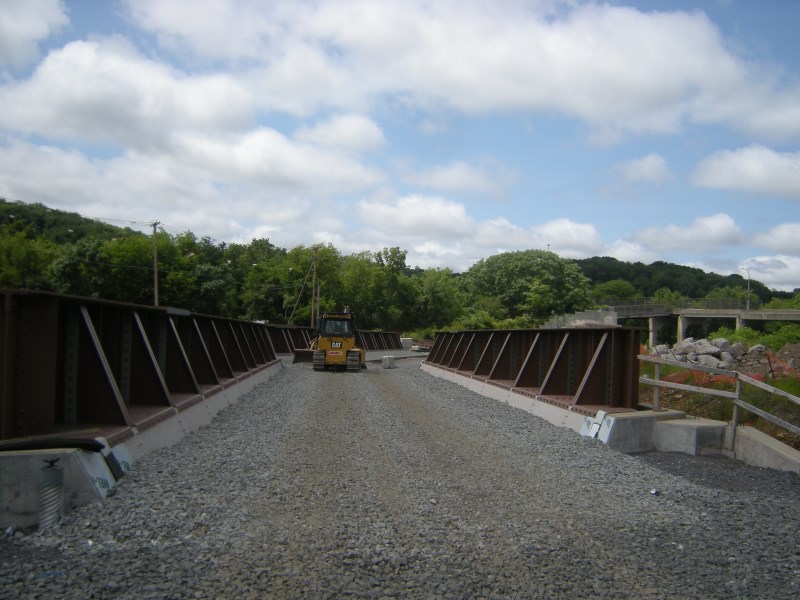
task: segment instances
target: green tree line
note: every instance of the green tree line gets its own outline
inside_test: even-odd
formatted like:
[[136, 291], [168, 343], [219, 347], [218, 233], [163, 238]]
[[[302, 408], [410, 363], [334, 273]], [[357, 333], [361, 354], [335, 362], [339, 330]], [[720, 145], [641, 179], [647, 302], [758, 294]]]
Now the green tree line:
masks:
[[[141, 304], [153, 304], [155, 292], [153, 254], [157, 255], [159, 304], [207, 314], [280, 323], [310, 324], [313, 273], [315, 269], [321, 311], [350, 307], [363, 327], [431, 334], [435, 329], [452, 328], [464, 329], [534, 327], [552, 316], [589, 308], [606, 298], [659, 297], [674, 304], [687, 297], [743, 297], [748, 282], [737, 274], [726, 277], [668, 263], [625, 263], [605, 256], [573, 261], [544, 250], [505, 252], [480, 260], [462, 274], [446, 268], [420, 269], [407, 265], [407, 252], [398, 247], [345, 255], [328, 243], [283, 249], [262, 238], [246, 244], [226, 244], [188, 232], [175, 235], [160, 231], [154, 236], [101, 223], [43, 206], [0, 200], [0, 287], [43, 290]], [[800, 307], [800, 293], [788, 294], [771, 291], [757, 281], [751, 281], [751, 294], [762, 302]]]

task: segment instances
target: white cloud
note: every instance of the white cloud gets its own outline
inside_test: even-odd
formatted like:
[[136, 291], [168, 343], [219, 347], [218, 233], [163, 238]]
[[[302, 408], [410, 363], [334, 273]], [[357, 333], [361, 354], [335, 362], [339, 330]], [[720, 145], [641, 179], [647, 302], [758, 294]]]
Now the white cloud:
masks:
[[741, 266], [749, 268], [751, 278], [760, 281], [770, 288], [786, 291], [793, 291], [800, 288], [800, 257], [780, 254], [773, 256], [761, 256], [750, 258]]
[[321, 148], [294, 142], [273, 129], [261, 128], [249, 132], [243, 135], [226, 138], [211, 138], [199, 136], [185, 136], [176, 145], [186, 161], [204, 169], [212, 177], [240, 184], [244, 183], [302, 190], [318, 196], [326, 196], [352, 191], [379, 184], [384, 179], [380, 172], [347, 156]]
[[668, 180], [673, 176], [664, 158], [658, 154], [652, 153], [641, 158], [619, 164], [615, 166], [616, 170], [629, 182], [660, 183]]
[[729, 245], [738, 244], [744, 241], [744, 236], [741, 230], [732, 218], [728, 214], [719, 213], [705, 217], [698, 217], [688, 226], [668, 225], [664, 227], [649, 227], [635, 233], [630, 241], [652, 252], [682, 252], [693, 253], [718, 251]]
[[303, 126], [296, 131], [293, 137], [298, 141], [333, 148], [337, 148], [360, 153], [378, 149], [384, 145], [386, 140], [380, 127], [372, 120], [364, 116], [352, 114], [346, 115], [335, 115], [326, 121], [310, 126]]
[[198, 56], [211, 59], [261, 61], [273, 54], [286, 42], [286, 24], [295, 20], [302, 21], [310, 8], [299, 2], [264, 2], [260, 0], [139, 0], [123, 0], [131, 19], [141, 27], [156, 34], [163, 47], [179, 51], [185, 48]]
[[21, 67], [36, 57], [38, 53], [38, 44], [69, 23], [63, 3], [59, 0], [4, 0], [0, 5], [0, 66]]
[[639, 243], [633, 242], [629, 240], [617, 240], [607, 247], [604, 254], [625, 262], [641, 262], [645, 264], [649, 264], [659, 259], [659, 255]]
[[[800, 256], [800, 222], [790, 222], [781, 224], [770, 229], [768, 232], [755, 235], [753, 239], [753, 243], [766, 249], [782, 253]], [[800, 279], [797, 284], [800, 288]]]
[[358, 212], [362, 222], [385, 233], [390, 237], [400, 236], [410, 239], [423, 239], [431, 237], [439, 239], [451, 239], [470, 235], [475, 229], [475, 223], [468, 215], [464, 205], [435, 196], [410, 195], [388, 202], [364, 200], [359, 203]]
[[447, 191], [496, 194], [502, 189], [503, 185], [500, 181], [495, 181], [484, 170], [470, 165], [462, 161], [454, 161], [448, 164], [435, 166], [417, 171], [406, 169], [400, 174], [407, 183], [436, 190]]
[[143, 149], [168, 146], [170, 134], [184, 130], [199, 130], [207, 133], [239, 128], [249, 121], [252, 112], [248, 96], [232, 78], [226, 75], [187, 77], [166, 66], [143, 58], [126, 42], [119, 38], [111, 38], [98, 42], [73, 42], [47, 56], [29, 80], [0, 87], [0, 125], [6, 129], [70, 139], [100, 141]]
[[304, 115], [322, 106], [361, 111], [366, 104], [389, 94], [417, 106], [439, 105], [469, 112], [504, 110], [545, 110], [576, 116], [596, 126], [606, 140], [625, 132], [674, 132], [686, 122], [724, 123], [777, 137], [800, 136], [800, 86], [785, 88], [769, 69], [746, 63], [730, 52], [717, 27], [701, 12], [661, 12], [591, 3], [540, 3], [493, 3], [448, 0], [432, 3], [419, 0], [389, 0], [369, 4], [356, 0], [325, 0], [315, 3], [204, 0], [201, 10], [193, 0], [129, 0], [130, 10], [137, 24], [155, 33], [167, 47], [187, 51], [203, 59], [246, 61], [263, 106]]
[[760, 145], [752, 145], [738, 150], [716, 152], [699, 163], [692, 176], [693, 182], [698, 186], [744, 192], [760, 195], [777, 196], [796, 200], [800, 200], [800, 152], [792, 153], [780, 153]]
[[586, 223], [578, 223], [566, 218], [561, 218], [543, 224], [530, 227], [534, 243], [531, 247], [542, 249], [548, 248], [562, 257], [579, 258], [598, 253], [602, 251], [603, 245], [601, 237], [594, 225]]
[[90, 159], [78, 152], [19, 143], [0, 145], [0, 189], [7, 198], [41, 202], [49, 207], [78, 212], [87, 217], [143, 222], [158, 220], [180, 230], [190, 229], [216, 239], [232, 242], [247, 242], [253, 237], [270, 237], [274, 243], [288, 247], [308, 243], [320, 231], [335, 231], [330, 215], [342, 212], [324, 202], [313, 202], [307, 189], [293, 189], [240, 181], [234, 185], [229, 179], [220, 184], [204, 167], [165, 155], [132, 154], [106, 160]]
[[603, 243], [594, 225], [575, 222], [564, 218], [522, 228], [501, 217], [482, 221], [474, 219], [463, 204], [435, 196], [411, 195], [398, 198], [389, 197], [360, 201], [357, 214], [363, 228], [357, 235], [362, 244], [371, 244], [376, 248], [388, 245], [397, 245], [409, 249], [408, 263], [424, 267], [446, 266], [462, 272], [479, 259], [502, 252], [531, 249], [550, 249], [561, 256], [576, 258], [602, 253]]

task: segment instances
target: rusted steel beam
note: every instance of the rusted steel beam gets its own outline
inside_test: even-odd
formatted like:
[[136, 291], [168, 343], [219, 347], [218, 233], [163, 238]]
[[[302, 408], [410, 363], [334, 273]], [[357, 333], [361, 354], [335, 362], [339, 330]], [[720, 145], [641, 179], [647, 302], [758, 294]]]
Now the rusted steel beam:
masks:
[[157, 359], [145, 330], [138, 312], [133, 310], [134, 332], [131, 344], [130, 386], [128, 388], [128, 394], [125, 398], [128, 405], [142, 405], [171, 406], [170, 393], [162, 372], [158, 365]]
[[638, 405], [638, 342], [640, 330], [636, 328], [610, 327], [551, 330], [502, 330], [462, 332], [438, 332], [426, 363], [493, 384], [536, 399], [586, 414], [593, 414], [601, 408], [636, 409]]
[[73, 431], [105, 436], [113, 443], [133, 434], [131, 427], [145, 428], [221, 390], [225, 384], [255, 372], [277, 360], [269, 333], [257, 323], [197, 315], [182, 310], [142, 306], [48, 293], [1, 289], [3, 306], [0, 321], [0, 440], [27, 437], [62, 435]]
[[[224, 385], [228, 382], [234, 379], [234, 371], [227, 353], [221, 339], [217, 323], [217, 319], [211, 319], [202, 322], [203, 337], [207, 347], [220, 383]], [[220, 320], [220, 324], [224, 327], [224, 323]]]
[[513, 386], [525, 364], [525, 360], [537, 336], [536, 330], [514, 330], [508, 331], [501, 350], [489, 375], [489, 380], [509, 386]]
[[131, 422], [114, 374], [104, 351], [101, 341], [86, 305], [80, 305], [80, 310], [86, 335], [81, 337], [81, 356], [79, 356], [78, 387], [79, 394], [76, 414], [77, 422], [90, 423], [94, 418], [104, 423], [111, 423], [130, 426]]
[[[481, 332], [479, 339], [484, 338], [486, 342], [480, 357], [474, 371], [474, 377], [485, 380], [488, 379], [501, 352], [507, 336], [507, 332], [491, 331]], [[488, 338], [483, 337], [488, 334]]]

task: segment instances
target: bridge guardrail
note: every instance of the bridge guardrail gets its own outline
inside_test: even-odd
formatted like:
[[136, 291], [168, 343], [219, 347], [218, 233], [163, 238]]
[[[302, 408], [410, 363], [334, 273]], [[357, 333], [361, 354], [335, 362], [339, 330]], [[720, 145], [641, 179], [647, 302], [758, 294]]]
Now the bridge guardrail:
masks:
[[0, 290], [5, 302], [0, 318], [0, 441], [16, 438], [71, 434], [106, 437], [112, 445], [133, 435], [132, 428], [142, 429], [163, 420], [277, 361], [275, 350], [266, 329], [259, 323], [195, 314], [172, 308], [143, 306], [42, 292], [18, 290]]
[[[666, 388], [704, 394], [728, 399], [733, 402], [732, 431], [727, 450], [733, 450], [735, 442], [735, 437], [740, 418], [739, 409], [743, 409], [757, 415], [774, 424], [800, 436], [800, 426], [788, 422], [773, 414], [759, 408], [743, 400], [743, 383], [787, 399], [800, 406], [800, 398], [773, 386], [769, 385], [738, 372], [734, 371], [704, 367], [700, 365], [680, 363], [647, 355], [639, 355], [638, 360], [655, 364], [655, 371], [654, 378], [642, 377], [638, 381], [643, 384], [654, 386], [654, 409], [660, 409], [660, 388]], [[660, 366], [667, 366], [687, 370], [697, 371], [729, 378], [735, 382], [735, 391], [721, 390], [709, 387], [683, 384], [661, 380]]]
[[600, 410], [636, 410], [638, 406], [638, 373], [639, 329], [626, 327], [593, 327], [577, 329], [540, 329], [437, 332], [433, 346], [425, 363], [492, 384], [578, 413], [593, 416]]

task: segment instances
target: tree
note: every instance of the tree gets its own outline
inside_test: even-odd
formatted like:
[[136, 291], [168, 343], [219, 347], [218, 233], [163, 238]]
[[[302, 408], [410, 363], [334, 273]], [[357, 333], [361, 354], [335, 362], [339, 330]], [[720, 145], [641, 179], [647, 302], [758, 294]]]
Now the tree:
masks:
[[622, 279], [614, 279], [596, 285], [591, 292], [593, 299], [598, 302], [606, 299], [610, 299], [615, 301], [619, 299], [629, 299], [640, 298], [641, 294], [637, 290], [630, 282]]
[[90, 297], [98, 297], [98, 292], [103, 286], [102, 282], [106, 274], [107, 266], [100, 257], [103, 241], [87, 237], [73, 244], [61, 245], [57, 255], [47, 270], [55, 291], [62, 293]]
[[679, 292], [671, 290], [665, 287], [657, 289], [653, 296], [653, 302], [657, 304], [663, 304], [671, 308], [680, 307], [685, 299]]
[[510, 318], [525, 316], [541, 320], [553, 312], [562, 313], [586, 308], [589, 304], [589, 280], [574, 261], [558, 257], [555, 253], [539, 250], [529, 250], [503, 253], [478, 261], [464, 275], [465, 284], [470, 295], [479, 296], [497, 297]]
[[427, 326], [440, 327], [450, 324], [460, 317], [464, 310], [464, 299], [458, 283], [450, 269], [430, 269], [423, 272], [417, 280], [417, 292], [412, 326]]
[[711, 290], [707, 293], [705, 297], [711, 299], [747, 299], [747, 290], [744, 288], [736, 286], [724, 286], [722, 287], [718, 287]]
[[56, 246], [44, 238], [31, 237], [26, 231], [8, 232], [5, 227], [0, 227], [0, 287], [11, 288], [44, 289], [51, 289], [51, 283], [45, 274], [46, 267], [57, 254]]
[[800, 309], [800, 291], [796, 291], [792, 297], [787, 299], [773, 299], [764, 306], [764, 308], [771, 309]]
[[351, 309], [355, 313], [359, 327], [368, 328], [379, 326], [381, 316], [375, 302], [381, 274], [379, 265], [375, 261], [371, 252], [360, 252], [343, 258], [341, 282], [342, 280], [341, 294], [347, 299], [346, 303]]
[[[130, 236], [116, 239], [103, 243], [97, 256], [100, 276], [97, 281], [96, 293], [101, 298], [146, 305], [154, 304], [153, 257], [153, 244], [151, 238], [144, 236]], [[157, 241], [160, 281], [165, 280], [174, 262], [175, 250], [169, 235], [163, 232], [158, 234]], [[179, 306], [176, 293], [169, 289], [165, 289], [159, 285], [160, 299], [159, 304]]]
[[550, 314], [563, 314], [585, 309], [590, 305], [588, 289], [589, 282], [574, 262], [558, 259], [553, 261], [531, 280], [522, 306], [524, 315], [536, 320], [546, 319]]

